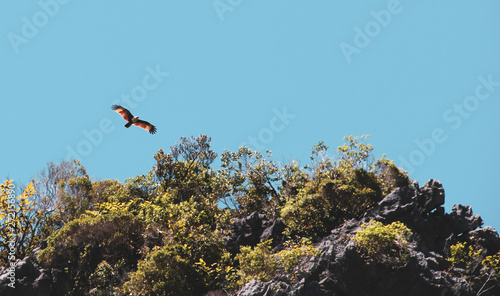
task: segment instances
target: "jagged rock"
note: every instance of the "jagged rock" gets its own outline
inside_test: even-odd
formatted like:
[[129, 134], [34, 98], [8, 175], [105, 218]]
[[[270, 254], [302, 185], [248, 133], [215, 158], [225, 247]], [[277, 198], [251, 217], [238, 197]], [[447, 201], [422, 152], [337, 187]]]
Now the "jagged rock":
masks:
[[282, 232], [285, 230], [286, 226], [284, 222], [280, 219], [276, 219], [273, 223], [273, 224], [266, 228], [264, 230], [260, 238], [261, 243], [270, 239], [273, 239], [273, 241], [276, 245], [276, 242], [281, 242], [283, 238]]
[[15, 288], [10, 287], [9, 284], [11, 281], [9, 277], [10, 270], [4, 268], [2, 275], [0, 275], [0, 295], [27, 295], [34, 294], [33, 288], [31, 284], [40, 274], [40, 272], [34, 265], [29, 257], [16, 261], [15, 272]]
[[493, 227], [487, 226], [488, 227], [480, 228], [470, 232], [469, 234], [473, 240], [477, 242], [477, 244], [481, 246], [482, 250], [487, 250], [490, 256], [500, 251], [500, 236]]
[[[500, 236], [492, 227], [477, 228], [482, 225], [482, 218], [472, 213], [470, 206], [454, 205], [451, 213], [447, 214], [442, 206], [444, 202], [444, 189], [438, 180], [431, 180], [421, 188], [409, 186], [398, 188], [388, 195], [361, 218], [348, 221], [333, 230], [329, 236], [324, 238], [314, 246], [321, 251], [320, 255], [304, 259], [300, 266], [300, 270], [292, 277], [283, 272], [268, 282], [252, 281], [239, 290], [236, 296], [346, 296], [411, 295], [450, 296], [454, 295], [469, 296], [476, 295], [466, 277], [462, 276], [466, 271], [456, 267], [450, 272], [451, 265], [446, 259], [449, 255], [450, 246], [458, 241], [474, 242], [476, 248], [481, 248], [491, 255], [500, 251]], [[367, 261], [358, 251], [353, 238], [361, 225], [372, 219], [386, 223], [401, 221], [414, 232], [410, 242], [410, 256], [405, 264], [394, 265]], [[71, 288], [71, 280], [64, 271], [40, 266], [36, 261], [36, 255], [44, 246], [34, 250], [32, 255], [16, 262], [16, 289], [8, 288], [9, 269], [0, 269], [0, 296], [26, 295], [54, 296], [65, 295]], [[235, 254], [243, 244], [253, 246], [262, 241], [273, 239], [274, 245], [279, 244], [283, 238], [284, 223], [278, 219], [270, 219], [263, 215], [255, 212], [241, 219], [234, 219], [230, 235], [226, 241], [226, 248]], [[494, 287], [481, 296], [500, 296], [500, 284], [497, 279], [492, 279], [485, 287]]]
[[33, 258], [33, 256], [29, 256], [16, 262], [15, 275], [15, 288], [9, 287], [10, 279], [8, 278], [9, 272], [8, 268], [0, 271], [0, 295], [5, 296], [22, 296], [26, 295], [49, 296], [64, 296], [70, 290], [71, 284], [70, 280], [64, 272], [54, 269], [45, 269], [38, 265]]
[[281, 219], [272, 220], [268, 219], [265, 215], [254, 212], [246, 217], [239, 219], [234, 219], [230, 235], [226, 240], [226, 249], [235, 255], [239, 250], [239, 246], [254, 246], [261, 242], [271, 239], [273, 239], [273, 246], [277, 245], [282, 241], [283, 237], [282, 233], [286, 226]]
[[469, 205], [465, 206], [461, 205], [453, 205], [451, 213], [447, 215], [448, 219], [452, 222], [454, 233], [459, 234], [466, 233], [475, 229], [479, 227], [483, 224], [482, 218], [478, 215], [474, 215], [470, 206]]
[[289, 288], [288, 284], [282, 283], [266, 283], [261, 281], [251, 280], [245, 287], [245, 288], [240, 290], [237, 296], [283, 296], [290, 295], [286, 292]]
[[440, 206], [444, 204], [445, 198], [444, 189], [439, 181], [431, 179], [430, 181], [426, 183], [423, 187], [419, 189], [419, 193], [417, 196], [419, 211], [423, 214], [427, 214], [436, 209]]
[[266, 291], [267, 287], [266, 283], [260, 281], [252, 280], [247, 285], [246, 284], [244, 289], [240, 290], [237, 296], [260, 296], [264, 295], [265, 291]]
[[402, 219], [409, 221], [419, 219], [423, 214], [424, 216], [435, 210], [438, 216], [440, 212], [444, 214], [444, 208], [440, 207], [444, 204], [445, 193], [444, 195], [444, 189], [439, 181], [432, 179], [421, 188], [416, 189], [409, 186], [397, 188], [389, 194], [375, 207], [365, 215], [365, 220], [374, 219], [385, 223], [386, 222], [400, 221]]
[[303, 279], [295, 285], [293, 287], [292, 292], [288, 295], [295, 296], [335, 296], [332, 291], [324, 290], [318, 282], [314, 281], [309, 282], [304, 279]]
[[[438, 180], [430, 180], [420, 189], [409, 186], [398, 188], [389, 194], [361, 219], [348, 221], [332, 231], [331, 235], [322, 239], [315, 247], [322, 251], [321, 255], [305, 259], [300, 265], [302, 270], [295, 284], [291, 283], [283, 273], [274, 280], [265, 283], [259, 282], [251, 282], [240, 290], [238, 296], [276, 295], [272, 287], [280, 287], [279, 291], [293, 296], [324, 295], [332, 296], [343, 295], [357, 296], [378, 295], [419, 295], [444, 296], [459, 295], [470, 296], [477, 295], [464, 277], [455, 276], [449, 272], [450, 264], [445, 258], [449, 255], [449, 246], [465, 234], [474, 239], [492, 254], [500, 249], [500, 237], [493, 228], [487, 227], [474, 230], [482, 224], [481, 218], [473, 214], [469, 206], [453, 206], [452, 213], [446, 214], [443, 207], [444, 201], [444, 188]], [[372, 219], [386, 223], [402, 220], [413, 232], [410, 250], [410, 257], [404, 266], [392, 266], [381, 263], [368, 262], [360, 255], [352, 239], [363, 222], [367, 222]], [[483, 294], [491, 296], [498, 294]]]
[[385, 197], [377, 206], [366, 214], [364, 221], [367, 221], [373, 219], [385, 223], [391, 221], [396, 221], [400, 219], [400, 217], [406, 216], [413, 211], [416, 207], [416, 200], [415, 198], [416, 194], [416, 190], [407, 186], [405, 187], [396, 189]]

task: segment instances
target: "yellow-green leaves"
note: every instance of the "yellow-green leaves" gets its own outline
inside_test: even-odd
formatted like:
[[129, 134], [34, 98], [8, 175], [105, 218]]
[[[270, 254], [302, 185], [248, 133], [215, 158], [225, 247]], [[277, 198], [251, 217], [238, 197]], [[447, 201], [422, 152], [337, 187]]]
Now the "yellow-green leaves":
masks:
[[253, 248], [246, 246], [240, 249], [241, 253], [236, 256], [240, 264], [238, 272], [240, 278], [237, 284], [243, 285], [253, 279], [267, 281], [274, 277], [279, 269], [291, 274], [291, 280], [295, 279], [295, 270], [300, 262], [304, 257], [320, 255], [320, 251], [312, 246], [309, 240], [302, 240], [300, 244], [289, 244], [287, 248], [276, 253], [272, 253], [271, 243], [272, 239], [259, 244]]
[[369, 223], [364, 223], [359, 230], [358, 230], [354, 239], [359, 250], [365, 257], [371, 260], [382, 263], [395, 263], [404, 264], [409, 255], [409, 244], [408, 240], [412, 233], [402, 222], [397, 221], [387, 225], [372, 219]]
[[485, 259], [482, 260], [482, 265], [490, 272], [491, 272], [496, 275], [500, 275], [500, 252], [499, 252], [494, 255], [490, 256], [486, 256]]
[[467, 268], [470, 268], [474, 262], [478, 260], [478, 258], [482, 251], [482, 249], [476, 250], [470, 245], [466, 243], [458, 242], [457, 244], [450, 246], [450, 252], [451, 256], [445, 260], [449, 261], [454, 266], [464, 262]]
[[362, 168], [369, 171], [375, 168], [373, 161], [371, 161], [370, 156], [371, 152], [374, 148], [374, 146], [370, 144], [365, 143], [364, 140], [370, 137], [370, 135], [363, 135], [359, 137], [352, 136], [345, 136], [343, 140], [347, 142], [346, 143], [338, 147], [337, 151], [342, 153], [341, 154], [339, 162], [340, 167], [347, 169], [358, 168]]

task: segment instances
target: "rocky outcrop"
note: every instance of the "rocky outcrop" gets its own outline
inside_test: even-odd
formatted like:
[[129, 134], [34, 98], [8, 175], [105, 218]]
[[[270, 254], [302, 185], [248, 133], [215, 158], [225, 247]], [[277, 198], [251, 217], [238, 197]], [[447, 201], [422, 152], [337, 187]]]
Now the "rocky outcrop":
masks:
[[[449, 255], [450, 246], [460, 241], [472, 242], [476, 247], [482, 249], [484, 254], [493, 255], [500, 251], [500, 236], [492, 227], [480, 228], [484, 222], [479, 216], [474, 214], [469, 206], [457, 205], [452, 207], [451, 213], [444, 213], [444, 188], [438, 180], [431, 180], [420, 188], [410, 186], [398, 188], [388, 195], [361, 218], [348, 221], [341, 225], [314, 246], [321, 251], [321, 255], [308, 258], [300, 264], [300, 272], [291, 277], [283, 272], [270, 282], [252, 281], [237, 292], [237, 296], [327, 296], [412, 295], [461, 296], [476, 295], [470, 284], [470, 278], [451, 266], [446, 259]], [[409, 259], [402, 267], [366, 261], [360, 254], [352, 238], [363, 223], [373, 219], [387, 224], [396, 221], [401, 221], [414, 232], [411, 238]], [[37, 251], [46, 246], [41, 245], [32, 256], [17, 261], [15, 272], [16, 284], [14, 289], [10, 288], [9, 269], [0, 269], [0, 296], [26, 295], [66, 295], [73, 283], [64, 271], [39, 265], [35, 260]], [[226, 240], [226, 248], [235, 255], [241, 246], [254, 246], [263, 241], [273, 238], [273, 245], [278, 246], [283, 240], [283, 231], [286, 225], [279, 219], [270, 219], [256, 212], [243, 218], [233, 220], [230, 233]], [[484, 287], [491, 288], [481, 296], [500, 296], [500, 283], [493, 279]]]
[[272, 220], [268, 218], [263, 214], [255, 212], [241, 219], [233, 219], [232, 228], [229, 236], [226, 240], [226, 249], [235, 255], [239, 250], [239, 246], [256, 246], [258, 243], [273, 239], [273, 246], [275, 246], [282, 242], [283, 238], [282, 233], [286, 226], [281, 219]]
[[[421, 188], [409, 187], [399, 188], [388, 195], [374, 208], [365, 214], [362, 219], [348, 221], [336, 229], [328, 236], [322, 239], [315, 247], [323, 252], [318, 256], [307, 259], [302, 265], [302, 273], [297, 281], [286, 280], [287, 275], [280, 275], [277, 280], [266, 282], [253, 281], [249, 283], [238, 292], [237, 296], [276, 296], [289, 295], [299, 296], [391, 295], [431, 295], [444, 296], [459, 295], [463, 296], [476, 295], [465, 276], [454, 276], [449, 262], [444, 259], [449, 256], [449, 246], [460, 240], [469, 239], [477, 243], [490, 255], [500, 251], [500, 237], [492, 227], [479, 228], [482, 224], [481, 218], [473, 213], [469, 206], [456, 205], [448, 215], [444, 210], [444, 189], [438, 180], [431, 180]], [[385, 223], [400, 221], [412, 230], [410, 257], [403, 267], [395, 267], [380, 263], [368, 262], [360, 255], [352, 238], [363, 222], [367, 222], [372, 219]], [[500, 288], [494, 288], [481, 295], [500, 295]]]
[[27, 257], [21, 260], [17, 260], [14, 274], [15, 282], [14, 288], [8, 285], [10, 283], [9, 274], [9, 270], [6, 268], [0, 270], [0, 295], [5, 296], [22, 296], [26, 295], [49, 296], [62, 296], [67, 294], [71, 286], [71, 282], [66, 273], [60, 270], [51, 268], [44, 268], [38, 264], [34, 258], [40, 249], [36, 248], [31, 257]]

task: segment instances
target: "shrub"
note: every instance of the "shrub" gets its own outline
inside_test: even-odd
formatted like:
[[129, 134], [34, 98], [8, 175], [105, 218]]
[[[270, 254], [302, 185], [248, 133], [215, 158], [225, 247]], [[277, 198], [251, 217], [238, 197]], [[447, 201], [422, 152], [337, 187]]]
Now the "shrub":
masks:
[[288, 233], [306, 237], [316, 240], [330, 233], [330, 231], [346, 220], [358, 217], [364, 213], [382, 199], [380, 185], [375, 174], [364, 170], [357, 168], [343, 171], [336, 169], [332, 170], [328, 175], [323, 176], [318, 180], [313, 180], [305, 184], [304, 188], [300, 189], [294, 198], [289, 198], [281, 211], [281, 215], [285, 223], [289, 226]]
[[239, 262], [239, 269], [238, 273], [240, 277], [238, 284], [241, 286], [253, 279], [265, 281], [269, 281], [274, 275], [278, 267], [278, 263], [272, 255], [272, 250], [271, 246], [272, 240], [268, 240], [268, 241], [260, 243], [253, 248], [249, 246], [245, 246], [241, 247], [240, 252], [236, 257]]
[[462, 265], [468, 269], [470, 269], [474, 263], [479, 264], [479, 256], [483, 249], [476, 250], [470, 245], [466, 243], [459, 242], [454, 245], [450, 246], [450, 257], [445, 259], [450, 262], [453, 266]]
[[[266, 281], [270, 280], [281, 270], [287, 273], [291, 273], [295, 271], [299, 272], [298, 264], [305, 257], [319, 255], [321, 251], [311, 246], [310, 240], [302, 240], [300, 244], [289, 244], [285, 250], [273, 254], [271, 247], [272, 240], [267, 241], [260, 243], [254, 248], [247, 246], [241, 248], [241, 253], [236, 256], [239, 261], [239, 267], [238, 274], [240, 277], [238, 284], [243, 285], [253, 279], [258, 280]], [[297, 273], [291, 275], [292, 280], [296, 278]]]
[[182, 137], [173, 147], [172, 145], [170, 154], [166, 154], [161, 148], [155, 156], [156, 164], [153, 168], [152, 172], [152, 179], [154, 179], [164, 192], [173, 190], [175, 194], [175, 202], [185, 201], [195, 195], [209, 195], [213, 192], [211, 184], [214, 172], [210, 167], [210, 165], [218, 155], [210, 149], [210, 145], [211, 139], [205, 135], [201, 135], [195, 138], [193, 137], [188, 138]]
[[406, 173], [401, 170], [390, 160], [384, 157], [375, 162], [371, 154], [373, 146], [364, 142], [369, 136], [364, 135], [360, 137], [344, 137], [346, 143], [337, 149], [339, 155], [337, 160], [333, 161], [327, 155], [328, 146], [321, 142], [314, 146], [311, 157], [312, 165], [305, 167], [311, 170], [311, 176], [305, 175], [296, 164], [284, 168], [284, 179], [283, 190], [286, 202], [281, 211], [281, 215], [288, 227], [287, 233], [310, 238], [315, 240], [329, 234], [331, 230], [346, 220], [359, 217], [379, 202], [386, 194], [391, 192], [394, 188], [409, 185], [410, 181]]
[[102, 261], [97, 267], [93, 273], [89, 276], [90, 287], [89, 296], [98, 296], [119, 295], [119, 290], [116, 286], [121, 282], [120, 273], [122, 265], [122, 261], [120, 261], [114, 266], [110, 265], [107, 261]]
[[460, 276], [466, 276], [473, 289], [477, 291], [477, 295], [481, 295], [495, 287], [500, 275], [500, 252], [489, 256], [484, 256], [486, 252], [476, 246], [466, 242], [458, 242], [455, 244], [450, 246], [450, 257], [446, 258], [452, 265], [454, 267], [460, 267], [457, 269], [451, 269], [451, 272]]
[[487, 256], [482, 260], [482, 264], [486, 269], [489, 273], [490, 272], [495, 275], [500, 275], [500, 252], [499, 252], [494, 255], [488, 256]]
[[140, 249], [143, 244], [143, 223], [130, 213], [117, 210], [104, 215], [89, 216], [85, 215], [68, 223], [61, 229], [52, 234], [47, 240], [48, 247], [38, 254], [38, 260], [43, 264], [67, 269], [69, 277], [74, 279], [73, 293], [79, 295], [89, 290], [89, 276], [94, 273], [98, 264], [104, 260], [113, 265], [122, 260], [128, 269], [134, 269], [140, 257]]
[[382, 195], [388, 194], [398, 187], [402, 187], [410, 185], [411, 181], [407, 173], [401, 169], [396, 166], [392, 160], [385, 158], [385, 154], [381, 159], [377, 160], [377, 174], [379, 179], [381, 183]]
[[364, 223], [356, 233], [354, 240], [359, 250], [367, 259], [381, 263], [398, 266], [405, 263], [409, 255], [409, 245], [408, 241], [409, 237], [413, 233], [404, 224], [398, 221], [392, 223], [388, 225], [384, 225], [380, 222], [372, 220], [368, 223]]
[[[313, 256], [317, 256], [321, 254], [321, 251], [313, 247], [310, 240], [304, 238], [298, 243], [291, 241], [285, 242], [286, 249], [280, 251], [273, 256], [278, 260], [279, 264], [279, 268], [283, 269], [286, 273], [292, 273], [295, 271], [300, 271], [299, 264], [304, 257]], [[295, 279], [297, 274], [292, 274], [292, 279]]]
[[206, 290], [202, 275], [191, 261], [186, 258], [186, 248], [181, 246], [171, 247], [160, 248], [148, 254], [145, 260], [139, 262], [137, 271], [132, 274], [130, 280], [124, 286], [124, 292], [130, 295], [152, 296], [161, 295], [181, 296], [186, 295], [202, 295]]

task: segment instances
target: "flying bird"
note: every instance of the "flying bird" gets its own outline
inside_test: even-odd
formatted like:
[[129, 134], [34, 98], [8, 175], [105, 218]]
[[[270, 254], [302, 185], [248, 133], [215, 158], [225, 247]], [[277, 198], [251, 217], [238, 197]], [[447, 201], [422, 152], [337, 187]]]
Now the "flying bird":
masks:
[[129, 128], [132, 124], [142, 128], [146, 130], [151, 134], [155, 134], [157, 130], [155, 126], [148, 122], [143, 120], [139, 120], [139, 116], [133, 116], [129, 110], [119, 105], [112, 105], [111, 109], [114, 110], [120, 114], [127, 122], [128, 123], [124, 127]]

